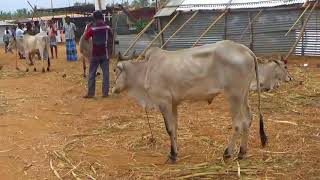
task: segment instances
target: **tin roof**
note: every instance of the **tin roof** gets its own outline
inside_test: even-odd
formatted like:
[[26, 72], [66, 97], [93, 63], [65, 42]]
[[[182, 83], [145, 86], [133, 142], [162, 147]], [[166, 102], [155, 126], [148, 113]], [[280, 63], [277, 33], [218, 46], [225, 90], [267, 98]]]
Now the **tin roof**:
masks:
[[[229, 0], [171, 0], [166, 6], [166, 7], [160, 10], [156, 13], [155, 17], [168, 16], [169, 16], [176, 10], [181, 11], [204, 10], [221, 10], [226, 8], [229, 3], [230, 3], [229, 9], [238, 9], [261, 8], [266, 8], [271, 7], [284, 6], [304, 3], [307, 0], [231, 0], [231, 4]], [[314, 0], [308, 0], [311, 1], [316, 1]]]
[[[230, 5], [229, 8], [232, 9], [239, 9], [258, 8], [262, 8], [273, 7], [291, 5], [297, 4], [301, 4], [305, 2], [305, 0], [232, 0]], [[184, 0], [184, 2], [176, 9], [179, 10], [183, 11], [198, 10], [218, 10], [225, 9], [225, 8], [228, 4], [230, 0]]]

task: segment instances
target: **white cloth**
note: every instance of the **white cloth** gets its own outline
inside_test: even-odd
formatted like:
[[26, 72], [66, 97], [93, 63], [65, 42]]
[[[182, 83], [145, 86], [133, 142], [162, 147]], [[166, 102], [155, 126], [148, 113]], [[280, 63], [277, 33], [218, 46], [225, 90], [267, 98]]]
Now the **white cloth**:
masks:
[[18, 38], [23, 37], [24, 31], [22, 29], [18, 28], [16, 30], [16, 37]]
[[65, 23], [63, 26], [63, 28], [65, 32], [65, 38], [68, 39], [75, 39], [75, 34], [74, 32], [76, 31], [76, 27], [74, 23], [70, 22], [70, 24]]

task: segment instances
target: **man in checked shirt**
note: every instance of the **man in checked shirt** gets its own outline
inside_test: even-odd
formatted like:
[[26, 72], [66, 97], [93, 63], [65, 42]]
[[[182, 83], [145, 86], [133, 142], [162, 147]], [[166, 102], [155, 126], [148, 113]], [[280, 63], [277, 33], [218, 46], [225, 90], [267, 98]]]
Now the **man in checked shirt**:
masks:
[[88, 40], [92, 37], [92, 45], [93, 43], [92, 52], [92, 58], [90, 61], [89, 73], [88, 82], [88, 93], [83, 98], [93, 98], [95, 95], [96, 78], [96, 74], [98, 66], [102, 68], [103, 76], [102, 93], [103, 97], [108, 97], [109, 87], [109, 57], [108, 53], [112, 47], [108, 46], [110, 41], [112, 38], [112, 32], [109, 26], [105, 24], [102, 12], [100, 11], [96, 11], [93, 13], [94, 23], [89, 26], [85, 34], [85, 39]]

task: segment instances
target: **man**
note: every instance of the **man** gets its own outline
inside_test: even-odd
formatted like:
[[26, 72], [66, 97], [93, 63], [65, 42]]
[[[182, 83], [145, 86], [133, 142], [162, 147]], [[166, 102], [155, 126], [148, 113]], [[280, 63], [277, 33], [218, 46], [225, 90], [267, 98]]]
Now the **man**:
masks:
[[100, 11], [95, 11], [93, 14], [94, 22], [91, 26], [90, 25], [85, 33], [85, 40], [92, 38], [92, 58], [90, 61], [89, 73], [88, 84], [88, 94], [83, 98], [92, 98], [95, 96], [96, 74], [99, 64], [103, 73], [103, 80], [102, 91], [103, 97], [108, 97], [109, 87], [109, 57], [107, 49], [113, 47], [107, 47], [108, 40], [112, 40], [112, 35], [110, 27], [105, 24], [102, 12]]
[[26, 25], [26, 29], [23, 34], [25, 35], [26, 34], [31, 35], [35, 35], [34, 31], [32, 29], [32, 23], [31, 22], [27, 22]]
[[54, 52], [53, 50], [55, 49], [56, 60], [58, 58], [57, 55], [57, 39], [56, 41], [57, 32], [56, 25], [53, 19], [47, 23], [49, 23], [49, 31], [50, 43], [50, 47], [51, 51], [52, 59], [54, 58]]
[[4, 34], [8, 34], [7, 33], [11, 35], [12, 35], [12, 33], [10, 29], [8, 28], [10, 27], [6, 27], [4, 33]]
[[[20, 42], [16, 44], [22, 44], [24, 33], [25, 32], [21, 29], [23, 29], [23, 24], [19, 23], [18, 23], [18, 27], [15, 32], [15, 37], [17, 42], [20, 41]], [[22, 50], [23, 47], [17, 47], [18, 51], [18, 52], [20, 59], [25, 59], [24, 54], [24, 52]]]
[[10, 41], [12, 37], [9, 31], [10, 30], [7, 30], [4, 35], [3, 37], [3, 41], [5, 45], [5, 53], [9, 52], [8, 51], [8, 46]]
[[70, 22], [70, 17], [68, 16], [67, 15], [65, 19], [66, 23], [63, 26], [64, 31], [65, 35], [66, 43], [66, 48], [67, 60], [70, 61], [76, 61], [77, 59], [77, 52], [75, 39], [75, 35], [76, 27], [74, 23]]

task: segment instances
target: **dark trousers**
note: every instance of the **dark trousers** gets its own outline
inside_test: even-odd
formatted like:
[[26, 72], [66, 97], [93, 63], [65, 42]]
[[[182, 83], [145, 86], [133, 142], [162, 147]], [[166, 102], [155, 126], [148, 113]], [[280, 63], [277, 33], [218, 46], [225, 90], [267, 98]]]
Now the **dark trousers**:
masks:
[[92, 59], [90, 63], [89, 71], [88, 88], [88, 94], [89, 96], [93, 96], [95, 95], [96, 79], [96, 74], [98, 66], [100, 66], [102, 70], [103, 74], [103, 78], [102, 91], [103, 96], [108, 96], [109, 88], [109, 60], [105, 58], [101, 58], [97, 59]]
[[8, 48], [9, 42], [6, 41], [4, 42], [5, 46], [5, 53], [9, 52], [8, 51]]

